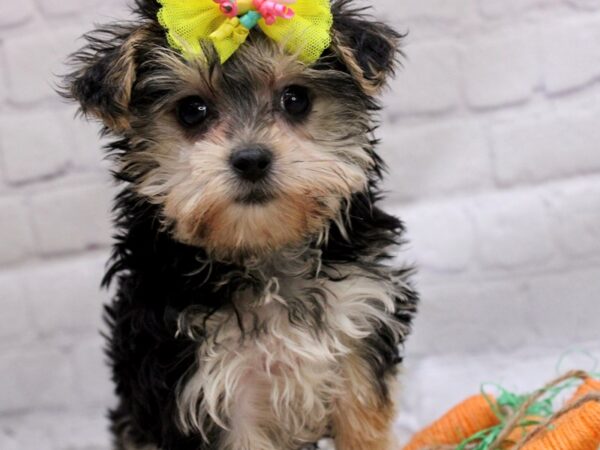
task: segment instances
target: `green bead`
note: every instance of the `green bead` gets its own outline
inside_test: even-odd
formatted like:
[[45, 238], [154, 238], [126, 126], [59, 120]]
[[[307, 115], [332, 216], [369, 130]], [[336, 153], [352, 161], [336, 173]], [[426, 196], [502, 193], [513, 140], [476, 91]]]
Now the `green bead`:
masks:
[[256, 26], [261, 17], [260, 13], [256, 11], [249, 11], [239, 19], [241, 24], [241, 25], [250, 30]]

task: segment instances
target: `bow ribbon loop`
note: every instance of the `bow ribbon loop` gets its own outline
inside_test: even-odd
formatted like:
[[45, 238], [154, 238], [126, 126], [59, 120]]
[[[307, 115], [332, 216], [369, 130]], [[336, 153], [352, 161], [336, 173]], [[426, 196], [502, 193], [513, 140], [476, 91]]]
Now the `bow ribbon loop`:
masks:
[[265, 21], [266, 25], [273, 25], [275, 22], [277, 17], [281, 17], [288, 20], [293, 18], [295, 13], [290, 7], [284, 5], [272, 0], [254, 0], [254, 5], [257, 11], [261, 14]]
[[161, 7], [158, 14], [159, 23], [165, 28], [170, 45], [191, 58], [202, 54], [202, 41], [210, 39], [219, 55], [222, 63], [228, 60], [239, 47], [246, 41], [251, 29], [257, 27], [272, 40], [281, 44], [290, 52], [297, 55], [301, 61], [309, 64], [315, 62], [331, 43], [331, 30], [333, 19], [331, 11], [330, 0], [159, 0]]
[[233, 40], [237, 45], [241, 45], [246, 39], [249, 33], [249, 29], [242, 25], [239, 18], [233, 17], [224, 22], [213, 32], [208, 36], [214, 41], [222, 41], [229, 38]]

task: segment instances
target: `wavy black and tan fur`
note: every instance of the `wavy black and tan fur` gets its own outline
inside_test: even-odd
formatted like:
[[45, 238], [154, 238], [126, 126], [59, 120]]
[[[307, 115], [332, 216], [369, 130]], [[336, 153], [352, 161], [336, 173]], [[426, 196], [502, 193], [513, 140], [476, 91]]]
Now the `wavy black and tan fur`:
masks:
[[[236, 54], [223, 65], [208, 44], [201, 59], [187, 60], [169, 46], [156, 17], [158, 5], [154, 0], [137, 0], [135, 20], [98, 29], [87, 36], [87, 46], [72, 56], [73, 72], [64, 79], [63, 95], [80, 103], [83, 114], [103, 121], [105, 133], [115, 138], [108, 148], [122, 189], [115, 206], [117, 237], [105, 284], [115, 283], [116, 295], [105, 311], [109, 327], [108, 348], [119, 404], [111, 413], [115, 450], [296, 450], [313, 445], [323, 437], [333, 437], [338, 450], [393, 450], [394, 386], [401, 348], [415, 312], [417, 297], [408, 280], [410, 270], [391, 267], [390, 253], [401, 240], [402, 223], [377, 207], [383, 164], [375, 151], [374, 129], [378, 95], [395, 68], [401, 36], [344, 0], [333, 1], [334, 22], [331, 46], [315, 64], [306, 66], [255, 30]], [[248, 147], [267, 151], [272, 161], [267, 177], [256, 182], [241, 181], [231, 166], [232, 153]], [[302, 118], [288, 117], [282, 110], [280, 97], [290, 84], [310, 92], [311, 110]], [[177, 118], [178, 103], [191, 96], [201, 97], [208, 107], [205, 119], [197, 127], [184, 127]]]

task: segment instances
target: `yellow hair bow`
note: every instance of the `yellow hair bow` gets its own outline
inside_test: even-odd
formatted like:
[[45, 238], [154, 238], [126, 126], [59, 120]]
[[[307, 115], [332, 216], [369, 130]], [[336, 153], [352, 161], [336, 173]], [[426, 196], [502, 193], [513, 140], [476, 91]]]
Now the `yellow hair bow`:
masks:
[[223, 64], [244, 43], [251, 29], [257, 26], [272, 40], [282, 43], [288, 51], [298, 55], [301, 61], [309, 64], [315, 62], [331, 43], [331, 30], [333, 19], [331, 11], [330, 0], [158, 0], [162, 6], [158, 14], [159, 23], [166, 29], [169, 44], [189, 56], [202, 54], [201, 42], [208, 39], [213, 43]]

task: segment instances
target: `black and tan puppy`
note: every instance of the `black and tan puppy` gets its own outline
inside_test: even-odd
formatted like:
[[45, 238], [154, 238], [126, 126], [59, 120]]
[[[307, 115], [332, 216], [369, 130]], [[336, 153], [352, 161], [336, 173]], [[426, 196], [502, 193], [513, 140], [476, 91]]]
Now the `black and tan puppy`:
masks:
[[110, 329], [108, 349], [120, 404], [111, 413], [116, 450], [296, 450], [332, 436], [338, 450], [393, 450], [394, 386], [401, 345], [408, 333], [417, 298], [407, 279], [409, 271], [388, 266], [390, 252], [400, 240], [401, 222], [377, 208], [382, 162], [375, 152], [374, 117], [378, 108], [376, 98], [395, 66], [400, 35], [341, 0], [332, 2], [331, 44], [317, 61], [308, 65], [254, 28], [236, 53], [223, 64], [211, 44], [202, 42], [203, 57], [189, 58], [170, 46], [157, 16], [161, 4], [152, 0], [137, 0], [137, 20], [100, 29], [87, 36], [88, 45], [72, 57], [73, 71], [65, 80], [64, 95], [79, 102], [83, 113], [101, 120], [114, 141], [109, 147], [123, 190], [116, 200], [117, 239], [105, 283], [116, 282], [116, 296], [105, 312]]

